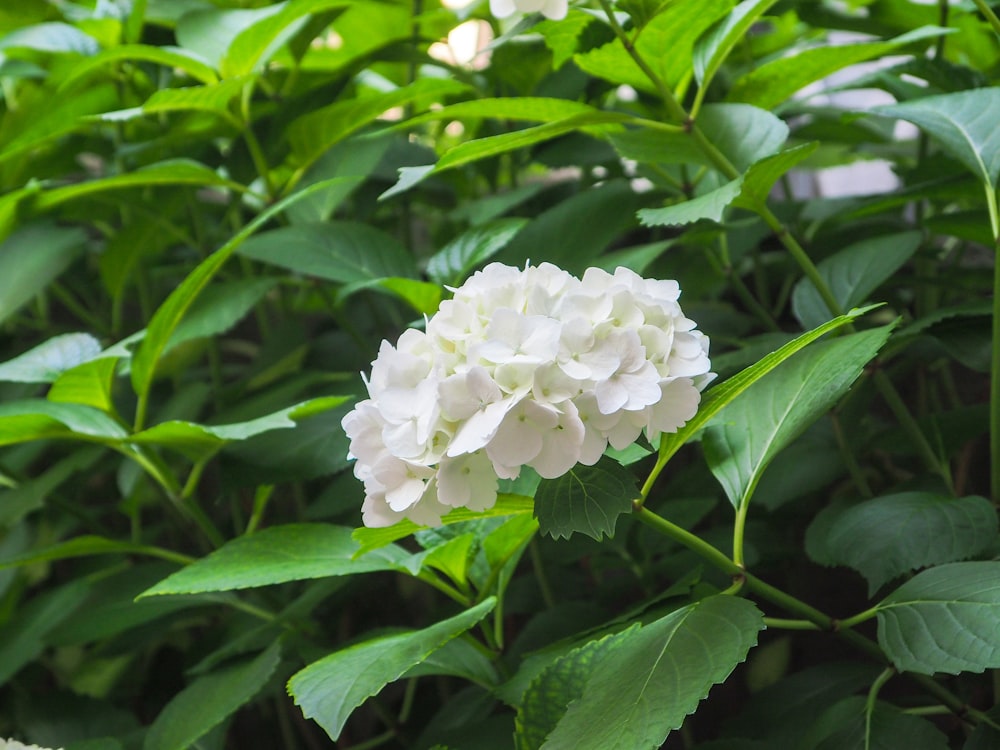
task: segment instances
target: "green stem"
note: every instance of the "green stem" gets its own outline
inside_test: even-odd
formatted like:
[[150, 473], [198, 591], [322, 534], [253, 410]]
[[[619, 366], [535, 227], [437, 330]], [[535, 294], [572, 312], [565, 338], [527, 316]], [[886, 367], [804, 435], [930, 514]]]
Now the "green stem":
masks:
[[242, 89], [240, 102], [242, 121], [241, 125], [245, 141], [256, 171], [263, 181], [269, 200], [275, 193], [267, 161], [260, 144], [252, 128], [252, 121], [250, 109], [250, 102], [253, 90], [253, 83], [249, 83]]
[[274, 489], [274, 485], [260, 485], [255, 492], [253, 510], [244, 533], [249, 535], [255, 532], [260, 523]]
[[997, 34], [1000, 37], [1000, 20], [985, 0], [974, 0], [975, 4]]
[[665, 536], [679, 543], [695, 552], [704, 559], [723, 572], [735, 577], [741, 577], [746, 574], [744, 569], [719, 550], [699, 537], [676, 525], [644, 507], [640, 502], [633, 502], [633, 517]]
[[742, 568], [745, 568], [744, 555], [744, 540], [747, 516], [750, 504], [750, 495], [748, 492], [741, 500], [740, 504], [736, 511], [734, 523], [732, 547], [733, 545], [733, 561]]
[[764, 617], [764, 623], [768, 629], [777, 629], [803, 631], [820, 631], [819, 626], [813, 622], [807, 620]]
[[868, 750], [870, 745], [871, 727], [871, 720], [873, 715], [878, 694], [883, 686], [896, 674], [896, 670], [892, 667], [888, 667], [874, 680], [867, 695], [865, 707], [865, 750]]
[[991, 356], [990, 406], [990, 483], [993, 503], [1000, 503], [1000, 214], [996, 189], [991, 185], [986, 185], [986, 195], [994, 241], [994, 255], [992, 348]]
[[555, 601], [550, 584], [545, 571], [545, 567], [542, 561], [537, 536], [529, 541], [529, 552], [535, 576], [535, 579], [538, 584], [542, 598], [547, 608], [551, 610], [555, 607]]

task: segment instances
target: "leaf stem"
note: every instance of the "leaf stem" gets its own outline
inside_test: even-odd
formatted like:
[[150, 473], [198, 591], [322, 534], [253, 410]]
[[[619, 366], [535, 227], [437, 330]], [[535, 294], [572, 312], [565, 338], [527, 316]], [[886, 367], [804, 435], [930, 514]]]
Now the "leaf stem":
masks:
[[887, 667], [873, 682], [870, 688], [866, 699], [865, 708], [865, 739], [864, 748], [868, 750], [870, 745], [871, 727], [871, 722], [878, 694], [883, 686], [896, 674], [896, 670], [892, 667]]
[[796, 630], [797, 631], [819, 631], [820, 627], [814, 622], [807, 620], [764, 617], [764, 623], [768, 629]]
[[994, 503], [1000, 503], [1000, 211], [996, 189], [991, 185], [986, 185], [986, 194], [994, 242], [994, 269], [993, 286], [991, 367], [990, 388], [990, 475], [991, 498]]
[[998, 36], [1000, 36], [1000, 20], [989, 5], [985, 0], [974, 0], [974, 3], [989, 23]]

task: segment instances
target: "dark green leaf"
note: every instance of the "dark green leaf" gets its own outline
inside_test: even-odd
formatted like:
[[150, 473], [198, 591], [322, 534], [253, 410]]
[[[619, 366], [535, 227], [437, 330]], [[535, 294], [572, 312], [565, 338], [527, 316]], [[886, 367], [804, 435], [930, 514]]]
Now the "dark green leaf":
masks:
[[524, 219], [516, 218], [506, 218], [479, 225], [456, 237], [428, 260], [427, 272], [431, 279], [441, 284], [457, 286], [478, 266], [488, 260], [505, 247], [528, 222]]
[[632, 502], [639, 497], [637, 482], [633, 474], [609, 457], [604, 456], [593, 466], [578, 465], [560, 478], [542, 481], [535, 495], [535, 517], [539, 520], [539, 531], [554, 538], [568, 538], [575, 532], [581, 532], [599, 541], [605, 534], [613, 538], [618, 515], [632, 511]]
[[694, 48], [693, 63], [695, 77], [701, 87], [707, 87], [721, 65], [732, 50], [745, 36], [753, 25], [769, 8], [775, 4], [776, 0], [744, 0], [729, 15], [710, 30], [698, 41]]
[[84, 232], [76, 228], [66, 228], [48, 224], [35, 224], [19, 230], [8, 237], [0, 246], [0, 322], [4, 321], [44, 289], [64, 271], [79, 253], [86, 239]]
[[863, 697], [858, 696], [845, 699], [832, 707], [819, 718], [816, 725], [830, 727], [833, 731], [828, 734], [815, 746], [817, 750], [845, 750], [849, 748], [861, 750], [896, 750], [903, 747], [913, 750], [947, 750], [949, 746], [947, 739], [933, 724], [920, 717], [906, 714], [894, 707], [880, 701], [876, 702], [870, 711]]

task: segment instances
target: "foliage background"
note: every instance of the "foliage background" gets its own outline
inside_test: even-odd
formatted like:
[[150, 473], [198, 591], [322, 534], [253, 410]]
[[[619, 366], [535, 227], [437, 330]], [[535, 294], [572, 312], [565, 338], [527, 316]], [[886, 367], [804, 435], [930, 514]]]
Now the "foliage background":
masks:
[[[630, 724], [606, 722], [623, 748], [996, 747], [1000, 617], [996, 514], [1000, 401], [993, 335], [1000, 161], [999, 24], [986, 2], [621, 0], [611, 24], [599, 5], [577, 5], [558, 23], [532, 16], [497, 22], [482, 2], [456, 11], [430, 1], [25, 0], [0, 7], [0, 733], [67, 750], [256, 747], [453, 748], [611, 747], [586, 722], [587, 707], [615, 694], [652, 709]], [[720, 386], [800, 334], [868, 301], [886, 304], [852, 320], [858, 332], [809, 347], [746, 391], [718, 398], [715, 421], [670, 445], [636, 446], [582, 475], [611, 518], [604, 527], [552, 520], [554, 486], [524, 477], [508, 487], [495, 513], [415, 534], [410, 528], [356, 535], [363, 488], [351, 474], [340, 419], [365, 390], [361, 378], [384, 338], [393, 341], [489, 258], [516, 265], [549, 261], [574, 272], [623, 264], [650, 277], [679, 279], [685, 313], [711, 336]], [[896, 186], [827, 199], [813, 189], [826, 168], [881, 163], [898, 177]], [[445, 54], [450, 31], [469, 22], [491, 47], [461, 63]], [[863, 113], [833, 93], [874, 89], [901, 106]], [[632, 502], [652, 470], [643, 498], [670, 527], [633, 523]], [[638, 681], [649, 664], [699, 653], [696, 635], [705, 635], [704, 657]], [[732, 559], [752, 570], [742, 597], [718, 595], [733, 583]], [[858, 61], [832, 93], [809, 86]]]

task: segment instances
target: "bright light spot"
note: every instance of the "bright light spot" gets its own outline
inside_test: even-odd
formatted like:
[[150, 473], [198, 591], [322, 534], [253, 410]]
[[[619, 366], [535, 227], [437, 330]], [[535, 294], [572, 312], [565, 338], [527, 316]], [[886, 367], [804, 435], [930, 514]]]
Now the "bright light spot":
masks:
[[459, 137], [463, 135], [465, 131], [464, 124], [459, 121], [451, 121], [445, 128], [445, 133], [452, 137]]
[[489, 24], [482, 20], [470, 20], [459, 25], [450, 31], [447, 38], [447, 42], [438, 42], [431, 45], [428, 52], [430, 56], [447, 64], [472, 68], [477, 70], [486, 67], [489, 61], [489, 54], [483, 52], [493, 39], [492, 31]]

